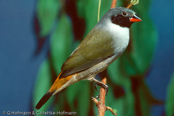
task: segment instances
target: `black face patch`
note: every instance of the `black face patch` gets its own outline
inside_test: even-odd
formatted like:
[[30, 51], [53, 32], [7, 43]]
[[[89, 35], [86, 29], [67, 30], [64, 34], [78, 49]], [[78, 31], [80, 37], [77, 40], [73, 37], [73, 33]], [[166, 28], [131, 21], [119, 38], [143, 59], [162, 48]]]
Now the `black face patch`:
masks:
[[115, 15], [117, 16], [112, 16], [111, 19], [112, 23], [119, 25], [122, 27], [126, 27], [130, 28], [130, 27], [132, 24], [133, 23], [129, 21], [129, 17], [126, 17], [122, 15]]

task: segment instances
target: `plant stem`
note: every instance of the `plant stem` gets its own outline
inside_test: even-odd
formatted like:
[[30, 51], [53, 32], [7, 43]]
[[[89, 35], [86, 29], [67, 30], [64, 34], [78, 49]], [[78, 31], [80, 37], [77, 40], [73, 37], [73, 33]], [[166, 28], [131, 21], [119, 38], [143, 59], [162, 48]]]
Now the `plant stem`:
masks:
[[112, 0], [111, 7], [112, 8], [116, 7], [117, 0]]
[[[100, 95], [99, 100], [100, 104], [98, 106], [98, 116], [104, 116], [106, 109], [105, 102], [105, 98], [106, 90], [104, 88], [100, 88]], [[108, 78], [107, 74], [107, 70], [105, 70], [99, 74], [101, 78], [101, 82], [105, 84], [107, 83], [107, 76]]]
[[133, 6], [133, 4], [131, 3], [126, 7], [129, 8]]

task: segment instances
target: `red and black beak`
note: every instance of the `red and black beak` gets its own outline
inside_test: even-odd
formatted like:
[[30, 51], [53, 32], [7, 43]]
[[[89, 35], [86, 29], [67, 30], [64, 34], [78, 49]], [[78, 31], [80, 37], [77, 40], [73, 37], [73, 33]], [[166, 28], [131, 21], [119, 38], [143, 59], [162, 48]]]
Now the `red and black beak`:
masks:
[[135, 14], [135, 15], [130, 18], [130, 22], [138, 22], [142, 21], [140, 17]]

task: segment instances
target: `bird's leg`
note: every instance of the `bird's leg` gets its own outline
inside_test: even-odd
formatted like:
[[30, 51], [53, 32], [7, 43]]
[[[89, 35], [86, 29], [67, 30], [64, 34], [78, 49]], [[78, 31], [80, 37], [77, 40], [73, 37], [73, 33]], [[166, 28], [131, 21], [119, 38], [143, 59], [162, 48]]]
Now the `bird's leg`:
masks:
[[[97, 88], [98, 84], [96, 82], [95, 84], [95, 88], [98, 92], [100, 90], [98, 89]], [[97, 95], [96, 98], [97, 99], [101, 96], [99, 95]]]
[[[96, 82], [95, 87], [96, 90], [99, 91], [97, 88], [97, 86], [103, 87], [105, 90], [107, 96], [108, 88], [109, 87], [105, 84], [101, 82], [94, 78], [92, 78], [89, 80]], [[97, 98], [99, 97], [98, 95]]]

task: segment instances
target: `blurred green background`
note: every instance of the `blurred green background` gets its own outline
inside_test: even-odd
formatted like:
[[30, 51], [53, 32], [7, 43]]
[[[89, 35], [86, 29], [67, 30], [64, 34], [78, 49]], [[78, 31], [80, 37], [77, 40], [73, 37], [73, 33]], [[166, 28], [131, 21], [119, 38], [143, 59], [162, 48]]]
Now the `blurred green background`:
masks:
[[[0, 111], [31, 111], [35, 110], [34, 106], [50, 87], [59, 73], [63, 63], [80, 42], [97, 23], [98, 0], [53, 0], [23, 1], [19, 0], [16, 2], [8, 0], [1, 0], [0, 3], [0, 30], [1, 39], [0, 48], [0, 60], [1, 64], [0, 68], [1, 90], [2, 95], [1, 102]], [[170, 0], [163, 6], [164, 2], [155, 0], [152, 1], [148, 0], [141, 0], [140, 3], [132, 8], [140, 16], [143, 21], [132, 25], [130, 37], [131, 37], [130, 43], [127, 49], [121, 57], [109, 66], [108, 71], [109, 76], [108, 81], [109, 91], [106, 97], [106, 105], [111, 107], [117, 110], [118, 116], [174, 116], [174, 76], [172, 76], [174, 69], [174, 60], [173, 45], [174, 41], [172, 31], [174, 14], [171, 12], [173, 8], [171, 4], [174, 2]], [[99, 94], [99, 92], [94, 89], [94, 83], [86, 81], [82, 81], [72, 85], [49, 100], [40, 111], [70, 111], [77, 112], [78, 116], [89, 116], [97, 115], [97, 109], [94, 103], [92, 102], [91, 97]], [[101, 9], [101, 17], [109, 10], [111, 5], [111, 0], [102, 0]], [[117, 7], [122, 6], [126, 6], [129, 4], [129, 0], [117, 1]], [[107, 110], [105, 116], [111, 116], [112, 114]]]

